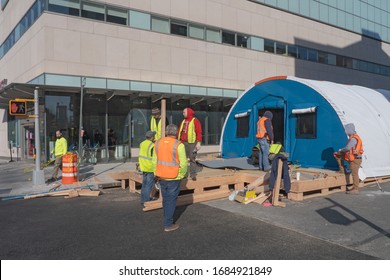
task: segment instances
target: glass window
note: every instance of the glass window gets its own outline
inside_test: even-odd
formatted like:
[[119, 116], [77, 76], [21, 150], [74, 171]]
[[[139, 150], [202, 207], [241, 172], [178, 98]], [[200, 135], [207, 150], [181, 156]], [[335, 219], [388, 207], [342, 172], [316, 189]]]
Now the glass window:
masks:
[[251, 49], [260, 51], [264, 51], [264, 39], [262, 38], [257, 37], [253, 36], [250, 36], [249, 40], [249, 44]]
[[165, 33], [169, 34], [170, 30], [169, 21], [168, 19], [159, 18], [155, 17], [152, 17], [152, 30], [158, 32]]
[[231, 32], [226, 31], [222, 31], [222, 43], [226, 44], [235, 45], [235, 34]]
[[247, 138], [249, 134], [249, 116], [245, 116], [247, 117], [242, 117], [237, 119], [236, 133], [236, 137], [239, 138]]
[[303, 47], [298, 47], [298, 58], [301, 59], [307, 60], [308, 58], [308, 49]]
[[282, 9], [287, 10], [288, 10], [289, 1], [282, 0], [278, 0], [277, 2], [277, 6]]
[[332, 54], [328, 54], [328, 64], [331, 65], [336, 65], [336, 55]]
[[286, 55], [287, 53], [287, 46], [284, 44], [276, 42], [276, 52], [277, 54]]
[[351, 14], [347, 13], [346, 15], [346, 19], [345, 26], [348, 30], [353, 30], [353, 16]]
[[298, 13], [299, 13], [299, 0], [289, 0], [288, 3], [289, 8], [288, 8], [291, 12]]
[[311, 0], [300, 0], [300, 6], [299, 4], [300, 13], [305, 16], [310, 16], [310, 4]]
[[297, 114], [296, 117], [296, 138], [316, 138], [316, 113], [314, 112], [315, 113]]
[[105, 20], [105, 10], [104, 5], [89, 3], [82, 3], [82, 7], [81, 16], [87, 18], [103, 21]]
[[329, 6], [324, 4], [320, 4], [320, 17], [319, 19], [324, 22], [328, 22], [329, 18]]
[[212, 29], [207, 28], [206, 31], [206, 40], [210, 42], [222, 43], [221, 42], [221, 37], [220, 30]]
[[190, 37], [199, 39], [204, 40], [204, 27], [192, 25], [190, 25], [189, 28], [189, 35]]
[[344, 11], [338, 10], [337, 11], [337, 22], [338, 26], [339, 26], [343, 28], [347, 27], [346, 26], [346, 13]]
[[109, 7], [107, 7], [107, 19], [106, 17], [107, 22], [117, 23], [118, 24], [127, 25], [128, 17], [128, 15], [127, 10]]
[[329, 7], [329, 23], [335, 25], [337, 25], [337, 10], [335, 8], [331, 7]]
[[265, 39], [264, 42], [264, 48], [265, 52], [274, 53], [275, 53], [275, 42], [270, 40]]
[[368, 15], [368, 20], [373, 21], [375, 21], [375, 9], [372, 5], [368, 5], [368, 9], [367, 13]]
[[187, 24], [183, 23], [175, 22], [171, 22], [171, 34], [173, 34], [187, 37]]
[[247, 48], [248, 46], [248, 40], [249, 36], [241, 34], [237, 34], [237, 46]]
[[368, 4], [365, 2], [359, 1], [361, 5], [361, 17], [367, 19], [368, 17], [367, 18], [368, 14]]
[[350, 1], [353, 2], [353, 14], [357, 16], [360, 16], [361, 14], [361, 6], [359, 1]]
[[67, 0], [69, 1], [61, 0], [49, 0], [48, 3], [48, 10], [53, 12], [65, 14], [69, 15], [78, 16], [80, 15], [80, 0]]
[[361, 18], [356, 16], [354, 16], [353, 19], [353, 31], [360, 33], [362, 32], [361, 28], [362, 28], [361, 22]]
[[319, 3], [314, 1], [310, 1], [310, 16], [315, 19], [319, 19]]
[[297, 58], [298, 56], [298, 51], [296, 46], [288, 45], [287, 48], [288, 48], [288, 52], [287, 54], [288, 56]]
[[366, 62], [367, 64], [367, 71], [371, 73], [375, 72], [374, 71], [374, 64], [370, 62]]
[[151, 18], [150, 14], [134, 11], [130, 10], [132, 11], [129, 11], [130, 22], [130, 26], [132, 27], [148, 30], [152, 29], [151, 28]]
[[328, 64], [328, 54], [324, 52], [319, 51], [318, 54], [318, 62], [326, 64]]
[[316, 50], [310, 49], [308, 51], [308, 60], [311, 61], [317, 62], [318, 60], [318, 52]]

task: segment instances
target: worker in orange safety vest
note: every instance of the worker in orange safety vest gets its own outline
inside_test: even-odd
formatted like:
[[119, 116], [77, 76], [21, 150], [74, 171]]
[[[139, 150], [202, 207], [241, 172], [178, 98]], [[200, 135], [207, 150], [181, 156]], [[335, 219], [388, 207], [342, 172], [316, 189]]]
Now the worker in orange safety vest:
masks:
[[362, 162], [363, 146], [361, 138], [358, 135], [355, 130], [355, 127], [353, 123], [345, 124], [345, 131], [348, 136], [348, 140], [346, 146], [333, 154], [339, 166], [339, 172], [346, 173], [343, 163], [346, 160], [349, 164], [350, 171], [353, 179], [353, 186], [347, 190], [347, 194], [358, 194], [359, 182], [359, 177], [358, 172]]
[[174, 222], [173, 218], [176, 207], [176, 201], [180, 191], [181, 180], [187, 176], [187, 166], [188, 162], [184, 145], [176, 138], [178, 133], [178, 127], [172, 123], [166, 127], [166, 136], [156, 141], [155, 146], [155, 156], [154, 160], [156, 164], [155, 176], [159, 179], [160, 185], [160, 192], [162, 196], [162, 201], [164, 217], [164, 231], [169, 232], [179, 229], [179, 225]]
[[256, 137], [259, 144], [259, 169], [268, 172], [271, 168], [269, 160], [269, 154], [270, 144], [273, 144], [274, 140], [274, 136], [272, 122], [273, 114], [269, 111], [265, 111], [264, 116], [260, 117], [257, 123], [257, 132]]

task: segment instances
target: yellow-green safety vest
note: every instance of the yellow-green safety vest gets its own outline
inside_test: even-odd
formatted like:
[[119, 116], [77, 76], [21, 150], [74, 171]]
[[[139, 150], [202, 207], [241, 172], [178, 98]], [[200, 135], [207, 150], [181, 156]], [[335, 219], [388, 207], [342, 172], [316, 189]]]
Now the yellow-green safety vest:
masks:
[[157, 124], [157, 122], [156, 118], [152, 116], [150, 123], [150, 129], [151, 131], [155, 131], [156, 132], [155, 139], [157, 140], [161, 138], [161, 118], [160, 120]]
[[54, 157], [58, 157], [62, 156], [67, 153], [67, 140], [63, 137], [60, 138], [56, 140], [54, 150], [51, 152], [56, 156]]
[[140, 145], [139, 159], [138, 159], [140, 167], [141, 172], [154, 172], [155, 170], [155, 165], [153, 161], [153, 153], [154, 143], [148, 139], [145, 139]]
[[[196, 141], [195, 125], [194, 124], [195, 118], [194, 118], [189, 122], [187, 136], [188, 137], [187, 142], [190, 143], [195, 143]], [[180, 141], [181, 134], [185, 121], [186, 120], [182, 121], [179, 132], [178, 138]]]

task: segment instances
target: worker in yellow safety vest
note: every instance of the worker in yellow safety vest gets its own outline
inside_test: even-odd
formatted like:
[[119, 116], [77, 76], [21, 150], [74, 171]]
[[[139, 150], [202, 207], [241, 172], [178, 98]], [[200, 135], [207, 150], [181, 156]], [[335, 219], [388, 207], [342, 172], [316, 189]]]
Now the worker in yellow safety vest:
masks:
[[52, 176], [51, 178], [46, 181], [48, 182], [53, 182], [57, 180], [58, 172], [61, 167], [62, 163], [62, 158], [67, 152], [68, 147], [67, 142], [67, 141], [63, 136], [61, 131], [57, 129], [56, 134], [56, 140], [54, 149], [50, 153], [55, 156], [54, 167], [53, 171]]
[[184, 118], [180, 125], [178, 136], [178, 139], [184, 144], [186, 152], [187, 158], [190, 162], [190, 167], [189, 174], [192, 180], [196, 180], [196, 176], [198, 170], [196, 162], [196, 158], [197, 152], [201, 149], [202, 133], [202, 127], [200, 121], [194, 116], [195, 112], [190, 108], [185, 108], [183, 111], [183, 116]]
[[146, 138], [140, 145], [139, 157], [138, 158], [139, 168], [143, 175], [142, 185], [141, 190], [141, 203], [142, 205], [146, 202], [151, 200], [151, 193], [155, 183], [155, 179], [154, 175], [155, 169], [155, 164], [153, 160], [154, 152], [154, 141], [156, 132], [152, 131], [147, 131], [145, 137]]
[[[156, 132], [155, 139], [156, 140], [160, 139], [162, 136], [162, 132], [161, 125], [162, 127], [161, 116], [161, 112], [159, 108], [153, 108], [152, 111], [152, 116], [150, 122], [150, 130]], [[165, 119], [166, 121], [165, 125], [166, 127], [169, 123], [167, 118]]]

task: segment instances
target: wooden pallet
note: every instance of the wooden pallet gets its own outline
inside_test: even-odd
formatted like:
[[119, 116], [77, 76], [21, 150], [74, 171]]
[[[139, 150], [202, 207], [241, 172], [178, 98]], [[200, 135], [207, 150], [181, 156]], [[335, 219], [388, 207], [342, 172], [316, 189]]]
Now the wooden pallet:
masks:
[[[345, 192], [347, 186], [351, 180], [345, 176], [345, 175], [333, 172], [328, 173], [324, 173], [328, 176], [321, 178], [315, 178], [307, 180], [303, 179], [299, 181], [292, 181], [291, 186], [290, 192], [288, 194], [288, 199], [295, 201], [301, 201], [305, 199], [321, 196], [325, 196], [333, 193], [340, 192]], [[301, 179], [305, 177], [301, 175]]]
[[[203, 170], [198, 173], [197, 180], [186, 179], [182, 180], [180, 191], [177, 201], [177, 205], [184, 205], [228, 197], [233, 190], [240, 190], [256, 180], [256, 186], [262, 183], [258, 178], [265, 176], [265, 173], [257, 170], [251, 171], [237, 171], [218, 169], [203, 168]], [[139, 193], [142, 183], [142, 174], [136, 171], [128, 171], [109, 175], [113, 178], [121, 181], [122, 188], [128, 184], [130, 193]], [[158, 209], [162, 207], [162, 199], [161, 197], [157, 200], [144, 203], [144, 211]]]
[[382, 183], [389, 182], [390, 180], [390, 176], [382, 176], [378, 177], [370, 177], [365, 179], [363, 183], [364, 186], [375, 184], [378, 182], [378, 183]]

